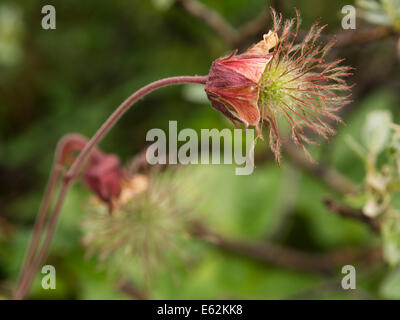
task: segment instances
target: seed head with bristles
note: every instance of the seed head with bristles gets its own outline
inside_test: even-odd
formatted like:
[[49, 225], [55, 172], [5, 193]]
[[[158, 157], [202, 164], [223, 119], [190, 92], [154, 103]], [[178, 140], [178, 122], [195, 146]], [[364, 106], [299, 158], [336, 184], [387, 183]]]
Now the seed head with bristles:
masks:
[[[278, 126], [278, 118], [284, 119], [289, 125], [291, 132], [291, 138], [295, 144], [303, 148], [307, 156], [312, 160], [303, 143], [316, 144], [304, 134], [306, 128], [328, 140], [328, 136], [336, 133], [330, 126], [327, 120], [343, 121], [334, 113], [350, 102], [349, 98], [350, 94], [340, 96], [340, 92], [350, 92], [350, 87], [343, 78], [349, 75], [352, 68], [338, 65], [344, 60], [338, 60], [331, 62], [324, 62], [327, 53], [334, 43], [335, 39], [325, 45], [319, 44], [317, 40], [325, 26], [319, 27], [317, 22], [313, 25], [308, 33], [300, 43], [296, 44], [301, 20], [297, 11], [297, 18], [285, 21], [281, 27], [282, 16], [278, 17], [273, 10], [274, 28], [275, 33], [282, 29], [280, 39], [274, 51], [273, 57], [265, 69], [260, 86], [259, 108], [261, 109], [262, 118], [269, 126], [270, 144], [278, 162], [280, 157], [281, 141]], [[294, 29], [295, 22], [297, 25]]]
[[328, 120], [343, 121], [334, 113], [350, 102], [349, 97], [351, 88], [343, 78], [350, 75], [352, 68], [339, 65], [344, 60], [338, 60], [331, 62], [325, 62], [326, 55], [334, 43], [335, 39], [324, 45], [318, 43], [318, 39], [325, 26], [320, 27], [318, 21], [313, 25], [302, 41], [298, 41], [301, 20], [298, 10], [296, 18], [286, 20], [282, 23], [282, 15], [277, 15], [275, 11], [271, 8], [274, 24], [273, 29], [258, 43], [242, 54], [238, 55], [234, 53], [230, 56], [218, 59], [213, 63], [205, 89], [213, 107], [221, 112], [234, 122], [241, 121], [245, 126], [254, 125], [257, 129], [261, 140], [263, 122], [269, 127], [269, 143], [278, 163], [281, 155], [280, 151], [282, 142], [280, 135], [282, 120], [288, 124], [291, 132], [290, 137], [293, 142], [304, 150], [309, 159], [313, 161], [304, 144], [306, 143], [317, 144], [306, 136], [307, 130], [326, 139], [336, 133], [328, 124]]
[[140, 270], [146, 280], [150, 280], [147, 276], [156, 274], [162, 270], [161, 266], [167, 266], [172, 256], [182, 257], [186, 254], [183, 243], [188, 239], [187, 227], [192, 209], [189, 204], [193, 200], [183, 191], [187, 182], [187, 175], [180, 170], [172, 171], [170, 170], [162, 173], [157, 171], [147, 175], [135, 174], [122, 185], [122, 190], [115, 211], [110, 215], [104, 202], [98, 197], [92, 199], [89, 206], [90, 214], [86, 215], [82, 225], [85, 235], [83, 242], [89, 255], [97, 256], [103, 266], [107, 265], [110, 270], [128, 274], [133, 270]]

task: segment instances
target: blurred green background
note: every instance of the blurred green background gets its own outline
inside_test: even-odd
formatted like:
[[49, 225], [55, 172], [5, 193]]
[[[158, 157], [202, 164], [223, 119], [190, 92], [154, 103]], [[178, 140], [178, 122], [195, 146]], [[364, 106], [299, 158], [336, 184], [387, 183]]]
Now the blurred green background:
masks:
[[[231, 51], [231, 47], [212, 30], [172, 1], [106, 0], [66, 1], [0, 0], [0, 296], [7, 298], [16, 281], [52, 162], [55, 145], [63, 134], [74, 131], [90, 137], [113, 110], [132, 92], [151, 81], [169, 76], [207, 74], [213, 60]], [[237, 239], [264, 241], [279, 228], [275, 241], [291, 247], [311, 252], [320, 252], [352, 246], [364, 246], [379, 243], [379, 238], [359, 223], [343, 219], [328, 212], [322, 201], [324, 194], [338, 195], [318, 178], [308, 174], [284, 158], [284, 168], [279, 168], [270, 155], [267, 161], [259, 163], [252, 176], [234, 176], [234, 168], [226, 165], [204, 166], [202, 183], [196, 185], [206, 199], [202, 209], [207, 212], [209, 224], [224, 235]], [[393, 271], [384, 266], [358, 272], [357, 290], [344, 291], [340, 288], [341, 272], [326, 276], [271, 266], [222, 251], [194, 240], [190, 245], [191, 263], [172, 272], [166, 268], [150, 286], [132, 276], [139, 287], [146, 287], [149, 298], [182, 299], [250, 298], [255, 299], [310, 298], [389, 298], [400, 297], [400, 282], [391, 283], [387, 277]], [[336, 51], [335, 55], [346, 58], [346, 63], [357, 68], [350, 82], [358, 84], [354, 90], [354, 102], [343, 115], [347, 126], [339, 126], [339, 135], [312, 152], [316, 159], [337, 169], [360, 184], [364, 176], [363, 165], [342, 140], [346, 133], [358, 138], [367, 112], [377, 109], [390, 109], [399, 122], [400, 76], [395, 42], [390, 38], [360, 46], [353, 46]], [[76, 184], [69, 194], [47, 263], [55, 266], [57, 271], [57, 290], [42, 290], [39, 276], [29, 297], [40, 299], [114, 299], [127, 297], [116, 289], [114, 276], [98, 266], [96, 259], [85, 257], [79, 225], [85, 213], [84, 203], [91, 193], [80, 184]], [[198, 91], [189, 86], [179, 86], [160, 90], [147, 97], [125, 116], [100, 145], [104, 151], [117, 154], [125, 163], [147, 145], [145, 138], [147, 131], [153, 128], [168, 129], [168, 120], [178, 120], [178, 128], [232, 128], [231, 124], [198, 95]], [[341, 32], [341, 7], [353, 1], [297, 1], [284, 0], [273, 3], [288, 17], [293, 17], [295, 5], [304, 17], [302, 29], [307, 30], [319, 16], [328, 25], [327, 34]], [[256, 17], [263, 9], [267, 17], [270, 3], [263, 0], [203, 0], [205, 4], [216, 10], [236, 27]], [[41, 25], [41, 7], [46, 4], [53, 4], [57, 11], [57, 30], [42, 30]], [[258, 154], [267, 153], [269, 148], [265, 142], [257, 145]], [[245, 48], [256, 40], [249, 38]]]

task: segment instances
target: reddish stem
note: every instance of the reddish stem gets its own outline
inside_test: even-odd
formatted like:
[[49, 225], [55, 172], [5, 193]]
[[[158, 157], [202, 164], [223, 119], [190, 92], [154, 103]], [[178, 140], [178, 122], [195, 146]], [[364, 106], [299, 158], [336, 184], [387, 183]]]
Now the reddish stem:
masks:
[[[56, 147], [55, 158], [50, 175], [41, 206], [38, 213], [32, 236], [22, 269], [20, 273], [21, 275], [25, 273], [29, 265], [31, 265], [34, 259], [34, 254], [35, 254], [40, 241], [41, 235], [44, 228], [51, 202], [60, 174], [63, 169], [63, 167], [69, 159], [67, 157], [71, 155], [72, 151], [81, 151], [87, 143], [88, 141], [84, 136], [77, 134], [68, 134], [61, 138]], [[92, 154], [92, 156], [99, 156], [101, 152], [95, 149]], [[20, 277], [19, 282], [22, 281], [22, 277]], [[18, 284], [20, 287], [21, 283]]]
[[159, 88], [176, 84], [194, 83], [201, 84], [205, 84], [207, 80], [207, 76], [180, 76], [162, 79], [149, 84], [138, 90], [124, 101], [111, 115], [85, 146], [73, 163], [68, 172], [64, 175], [61, 189], [59, 193], [55, 207], [49, 221], [47, 231], [42, 245], [37, 255], [35, 254], [45, 222], [59, 174], [59, 167], [57, 162], [59, 153], [57, 150], [55, 163], [44, 198], [43, 204], [38, 214], [33, 237], [30, 245], [15, 294], [13, 299], [24, 299], [32, 283], [34, 276], [46, 257], [55, 231], [59, 215], [68, 190], [79, 173], [87, 158], [96, 146], [109, 131], [130, 108], [133, 104], [151, 92]]

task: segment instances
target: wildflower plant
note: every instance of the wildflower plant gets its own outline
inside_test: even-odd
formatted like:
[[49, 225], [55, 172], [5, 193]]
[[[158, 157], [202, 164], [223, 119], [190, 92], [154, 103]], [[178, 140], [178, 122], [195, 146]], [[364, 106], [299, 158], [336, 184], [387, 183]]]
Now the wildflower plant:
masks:
[[[212, 64], [209, 74], [204, 76], [179, 76], [162, 79], [146, 85], [129, 96], [109, 117], [90, 140], [73, 137], [62, 139], [57, 147], [55, 159], [28, 251], [14, 297], [20, 299], [24, 298], [32, 283], [35, 274], [48, 253], [63, 203], [72, 184], [83, 174], [83, 180], [99, 201], [84, 224], [87, 234], [84, 241], [90, 253], [98, 253], [101, 259], [114, 256], [137, 255], [141, 261], [151, 266], [164, 259], [167, 245], [184, 233], [185, 215], [192, 208], [180, 202], [188, 198], [187, 193], [181, 191], [183, 185], [159, 184], [159, 177], [131, 176], [121, 167], [117, 156], [104, 154], [96, 147], [123, 115], [139, 100], [155, 90], [168, 86], [180, 84], [192, 84], [203, 85], [213, 108], [221, 112], [235, 123], [256, 127], [259, 139], [263, 139], [263, 125], [267, 126], [270, 146], [279, 165], [282, 145], [281, 131], [287, 127], [290, 132], [290, 139], [307, 153], [308, 158], [312, 160], [304, 144], [317, 144], [311, 135], [318, 135], [328, 140], [335, 132], [328, 121], [342, 122], [336, 112], [349, 103], [351, 88], [344, 78], [350, 75], [351, 67], [340, 66], [341, 60], [326, 62], [327, 54], [335, 41], [323, 44], [317, 40], [325, 27], [315, 23], [303, 39], [299, 39], [300, 14], [295, 18], [283, 21], [282, 15], [278, 15], [272, 10], [274, 27], [262, 40], [240, 55], [235, 51], [229, 56], [218, 59]], [[53, 206], [52, 201], [57, 186], [61, 179], [60, 189]], [[79, 153], [69, 158], [71, 148]]]

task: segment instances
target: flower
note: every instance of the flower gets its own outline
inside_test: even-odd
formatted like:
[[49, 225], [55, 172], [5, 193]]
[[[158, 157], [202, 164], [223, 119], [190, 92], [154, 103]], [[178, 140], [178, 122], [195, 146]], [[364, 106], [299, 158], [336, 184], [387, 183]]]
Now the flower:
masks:
[[303, 143], [317, 144], [306, 136], [306, 129], [328, 140], [328, 136], [336, 133], [328, 124], [329, 119], [341, 122], [340, 118], [334, 113], [350, 102], [348, 98], [352, 94], [340, 95], [344, 91], [352, 91], [350, 87], [343, 78], [349, 75], [352, 68], [338, 65], [344, 60], [338, 60], [331, 62], [324, 62], [327, 53], [334, 43], [335, 39], [325, 45], [319, 44], [317, 40], [325, 26], [319, 27], [317, 21], [311, 28], [303, 40], [296, 44], [301, 20], [297, 11], [297, 17], [284, 22], [282, 28], [282, 16], [277, 14], [272, 10], [274, 28], [268, 34], [264, 35], [264, 39], [244, 53], [237, 56], [235, 51], [231, 56], [218, 59], [213, 63], [205, 89], [212, 106], [221, 112], [234, 122], [239, 120], [244, 126], [255, 125], [262, 139], [262, 126], [264, 122], [269, 128], [269, 143], [279, 165], [281, 148], [280, 127], [284, 127], [284, 123], [288, 124], [291, 133], [290, 137], [293, 142], [304, 150], [309, 159], [313, 161]]
[[94, 158], [84, 174], [84, 181], [88, 188], [97, 195], [100, 199], [109, 204], [111, 210], [115, 206], [115, 202], [121, 194], [121, 183], [123, 176], [123, 171], [120, 166], [119, 159], [114, 155], [108, 155], [102, 154], [99, 156]]
[[[276, 33], [271, 32], [264, 36], [264, 40], [260, 42], [241, 55], [236, 55], [237, 50], [229, 56], [218, 59], [212, 65], [205, 88], [207, 95], [210, 100], [212, 107], [221, 112], [233, 121], [241, 121], [246, 127], [249, 125], [257, 125], [260, 120], [260, 114], [258, 106], [258, 102], [260, 90], [260, 83], [263, 77], [263, 72], [273, 56], [269, 51], [272, 47], [276, 45], [277, 39]], [[237, 113], [237, 116], [230, 111], [228, 105]]]
[[[86, 164], [84, 169], [83, 180], [88, 188], [102, 201], [107, 204], [110, 212], [114, 210], [117, 204], [117, 200], [120, 196], [122, 188], [122, 185], [125, 179], [126, 172], [121, 166], [118, 157], [112, 154], [105, 154], [96, 147], [92, 151]], [[82, 151], [88, 142], [87, 138], [78, 134], [67, 134], [60, 142], [57, 162], [62, 165], [67, 165], [73, 163], [77, 152]]]

